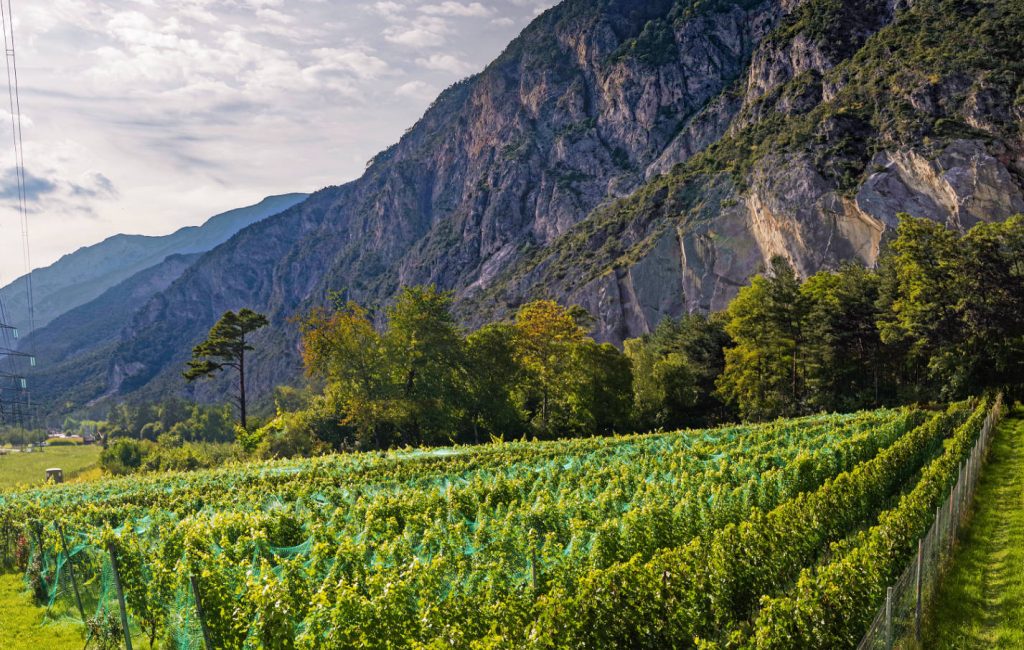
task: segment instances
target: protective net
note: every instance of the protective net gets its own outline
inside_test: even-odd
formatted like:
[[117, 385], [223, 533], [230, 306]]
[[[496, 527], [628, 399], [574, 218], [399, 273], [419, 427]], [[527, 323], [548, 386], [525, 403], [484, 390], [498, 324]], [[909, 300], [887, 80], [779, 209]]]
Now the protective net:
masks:
[[[382, 634], [372, 642], [435, 638], [459, 648], [490, 633], [484, 626], [521, 625], [524, 613], [551, 591], [571, 589], [591, 572], [647, 559], [748, 517], [754, 508], [766, 511], [871, 458], [922, 423], [927, 415], [911, 410], [879, 411], [846, 416], [828, 415], [771, 424], [647, 436], [534, 444], [507, 443], [479, 449], [371, 454], [131, 481], [40, 493], [49, 510], [0, 506], [0, 562], [24, 572], [37, 601], [47, 607], [49, 621], [81, 621], [94, 648], [124, 647], [123, 618], [136, 647], [197, 648], [352, 647], [368, 642], [359, 635]], [[61, 521], [59, 514], [75, 510], [77, 516]]]

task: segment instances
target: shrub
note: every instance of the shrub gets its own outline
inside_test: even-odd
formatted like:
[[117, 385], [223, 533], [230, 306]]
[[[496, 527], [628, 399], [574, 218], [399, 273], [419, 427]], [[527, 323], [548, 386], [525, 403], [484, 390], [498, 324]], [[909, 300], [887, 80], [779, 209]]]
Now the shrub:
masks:
[[82, 442], [81, 438], [56, 438], [52, 439], [47, 439], [46, 446], [50, 447], [73, 446], [79, 446]]
[[121, 439], [115, 441], [100, 454], [100, 465], [106, 472], [116, 475], [124, 475], [133, 473], [139, 470], [142, 466], [146, 456], [154, 446], [152, 442]]

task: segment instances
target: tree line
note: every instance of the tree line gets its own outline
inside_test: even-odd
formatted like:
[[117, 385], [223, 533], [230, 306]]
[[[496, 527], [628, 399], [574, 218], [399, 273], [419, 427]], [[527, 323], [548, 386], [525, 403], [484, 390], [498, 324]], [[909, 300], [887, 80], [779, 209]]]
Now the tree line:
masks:
[[[237, 432], [237, 446], [247, 454], [268, 457], [317, 454], [325, 451], [484, 442], [494, 438], [550, 438], [711, 425], [732, 420], [761, 421], [821, 412], [845, 412], [885, 405], [955, 399], [996, 389], [1019, 396], [1024, 372], [1024, 216], [974, 227], [963, 236], [934, 221], [903, 216], [876, 269], [850, 264], [801, 280], [786, 259], [776, 257], [721, 313], [664, 320], [651, 334], [625, 342], [622, 350], [590, 337], [591, 317], [584, 310], [541, 299], [521, 306], [511, 319], [467, 332], [453, 314], [453, 293], [422, 286], [405, 288], [381, 314], [342, 298], [299, 319], [307, 388], [280, 387], [275, 394], [276, 414], [249, 427], [228, 428], [222, 410], [216, 434], [168, 437], [168, 443], [228, 439]], [[267, 323], [261, 315], [245, 310], [225, 316], [197, 348], [185, 376], [192, 380], [230, 369], [239, 373], [237, 406], [245, 404], [244, 354], [252, 348], [246, 336]], [[156, 441], [176, 425], [116, 425]], [[203, 431], [199, 410], [179, 431]]]
[[717, 381], [718, 393], [737, 408], [741, 418], [754, 420], [831, 410], [848, 411], [872, 405], [958, 399], [998, 389], [1017, 397], [1024, 379], [1024, 218], [1018, 215], [1002, 223], [980, 223], [962, 236], [938, 223], [902, 215], [896, 235], [874, 271], [850, 264], [834, 272], [820, 272], [801, 283], [784, 260], [773, 260], [771, 272], [754, 278], [751, 285], [741, 290], [722, 317], [730, 342], [725, 351], [725, 369]]
[[850, 264], [802, 280], [782, 257], [743, 288], [723, 313], [665, 320], [648, 336], [626, 341], [622, 351], [588, 337], [589, 315], [545, 300], [524, 304], [510, 321], [490, 324], [467, 335], [452, 314], [452, 295], [429, 287], [405, 288], [385, 314], [383, 330], [374, 327], [375, 316], [353, 301], [311, 313], [301, 321], [304, 360], [309, 376], [325, 386], [305, 409], [281, 415], [262, 431], [262, 438], [292, 435], [304, 428], [335, 448], [384, 448], [397, 444], [424, 445], [477, 441], [500, 435], [546, 438], [711, 424], [736, 419], [755, 421], [829, 411], [851, 411], [880, 405], [956, 399], [990, 390], [1019, 392], [1024, 364], [1024, 217], [976, 226], [962, 236], [935, 221], [904, 216], [876, 270]]

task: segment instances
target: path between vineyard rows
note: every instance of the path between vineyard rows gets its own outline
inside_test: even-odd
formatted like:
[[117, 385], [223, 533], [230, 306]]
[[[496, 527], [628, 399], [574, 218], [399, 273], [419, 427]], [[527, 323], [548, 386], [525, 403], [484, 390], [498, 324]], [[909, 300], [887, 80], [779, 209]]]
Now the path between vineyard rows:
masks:
[[975, 504], [977, 509], [973, 520], [964, 533], [951, 572], [944, 582], [931, 618], [933, 622], [925, 639], [924, 648], [959, 650], [1024, 648], [1024, 409], [1018, 408], [1001, 424], [994, 440], [989, 461], [980, 481]]

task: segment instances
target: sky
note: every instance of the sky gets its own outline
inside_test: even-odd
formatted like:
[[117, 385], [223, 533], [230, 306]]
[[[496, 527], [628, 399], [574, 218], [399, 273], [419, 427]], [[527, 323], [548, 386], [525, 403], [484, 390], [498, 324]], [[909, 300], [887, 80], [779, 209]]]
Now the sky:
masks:
[[[31, 0], [11, 0], [20, 90], [32, 267], [44, 267], [67, 253], [118, 233], [162, 235], [274, 194], [312, 191], [358, 178], [372, 156], [397, 140], [445, 87], [483, 68], [538, 14], [557, 0]], [[0, 286], [25, 272], [9, 110], [0, 109]], [[8, 106], [0, 69], [0, 106]]]

